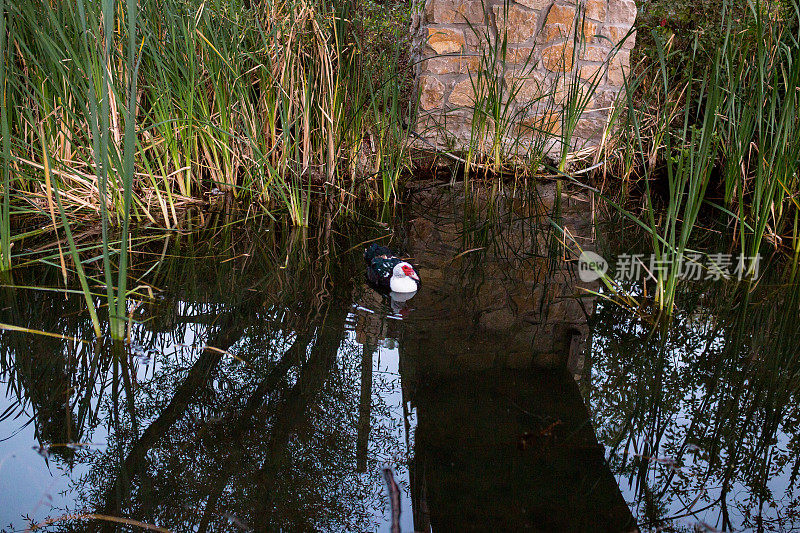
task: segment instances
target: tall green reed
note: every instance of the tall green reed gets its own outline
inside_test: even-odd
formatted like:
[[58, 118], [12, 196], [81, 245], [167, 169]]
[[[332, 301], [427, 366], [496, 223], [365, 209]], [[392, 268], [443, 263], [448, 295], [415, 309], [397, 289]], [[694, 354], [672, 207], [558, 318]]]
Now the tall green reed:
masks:
[[760, 251], [765, 240], [777, 243], [788, 230], [800, 207], [797, 197], [800, 184], [797, 174], [800, 163], [800, 114], [796, 89], [800, 82], [800, 63], [797, 59], [797, 50], [800, 46], [800, 36], [797, 32], [797, 23], [800, 19], [797, 2], [791, 3], [784, 20], [774, 20], [777, 14], [769, 10], [769, 5], [757, 1], [748, 3], [752, 19], [739, 47], [729, 49], [722, 62], [724, 86], [727, 93], [736, 97], [727, 98], [721, 135], [726, 139], [723, 171], [726, 205], [734, 211], [739, 222], [738, 229], [741, 253], [753, 257]]
[[[697, 39], [691, 51], [673, 50], [657, 31], [653, 32], [658, 61], [632, 79], [626, 80], [627, 121], [631, 142], [628, 148], [642, 175], [644, 211], [643, 220], [626, 213], [650, 232], [654, 259], [650, 274], [655, 283], [655, 302], [659, 310], [670, 315], [687, 257], [691, 235], [696, 232], [702, 209], [717, 208], [723, 215], [731, 217], [737, 231], [745, 274], [754, 275], [764, 240], [780, 241], [780, 235], [796, 216], [798, 115], [795, 91], [785, 88], [798, 86], [800, 67], [790, 51], [796, 49], [797, 37], [786, 33], [791, 21], [776, 21], [768, 31], [764, 18], [768, 13], [759, 1], [749, 3], [752, 19], [735, 22], [730, 16], [724, 17], [722, 41], [714, 51], [702, 50]], [[708, 198], [708, 191], [718, 186], [725, 191], [725, 207]], [[662, 207], [651, 184], [657, 179], [666, 186]], [[652, 101], [655, 112], [651, 114], [646, 100]], [[656, 80], [646, 88], [644, 79]]]
[[[90, 284], [72, 237], [76, 224], [99, 219], [103, 287], [114, 339], [124, 339], [132, 230], [141, 220], [156, 227], [173, 228], [182, 226], [185, 207], [219, 195], [256, 206], [269, 214], [284, 215], [296, 226], [309, 226], [314, 196], [338, 195], [344, 206], [360, 193], [358, 180], [340, 172], [345, 155], [364, 145], [367, 133], [376, 149], [374, 169], [380, 176], [378, 196], [386, 202], [398, 194], [397, 183], [404, 166], [403, 146], [402, 73], [393, 65], [378, 73], [367, 88], [350, 93], [350, 89], [367, 87], [351, 29], [352, 7], [348, 2], [329, 3], [298, 0], [290, 4], [270, 3], [257, 9], [237, 0], [231, 2], [166, 0], [157, 4], [113, 0], [40, 3], [2, 0], [10, 15], [2, 17], [0, 61], [3, 185], [0, 207], [0, 270], [10, 267], [12, 241], [29, 233], [11, 234], [11, 208], [16, 204], [34, 205], [20, 210], [50, 218], [53, 232], [66, 232], [69, 254], [91, 310]], [[62, 272], [68, 276], [63, 253], [59, 252]], [[8, 168], [16, 165], [13, 181]]]
[[[378, 84], [369, 76], [366, 81], [369, 112], [360, 119], [369, 124], [370, 133], [367, 139], [371, 146], [360, 145], [359, 152], [369, 148], [375, 153], [372, 168], [367, 170], [376, 176], [375, 195], [386, 204], [399, 195], [398, 183], [404, 171], [408, 170], [407, 151], [409, 130], [404, 125], [404, 117], [402, 85], [404, 73], [399, 69], [402, 44], [395, 44], [393, 51], [393, 60], [375, 66], [379, 69], [377, 77]], [[363, 154], [364, 159], [368, 159], [368, 154]]]
[[[498, 173], [502, 168], [504, 161], [504, 145], [514, 118], [519, 116], [514, 99], [521, 89], [522, 82], [517, 81], [507, 90], [505, 84], [505, 62], [508, 55], [508, 39], [506, 30], [502, 35], [494, 37], [489, 28], [479, 28], [470, 25], [473, 32], [482, 44], [478, 67], [474, 73], [470, 71], [470, 80], [473, 104], [470, 137], [466, 157], [465, 172], [469, 173], [472, 162], [482, 164], [485, 159], [493, 172]], [[503, 7], [507, 14], [509, 4], [505, 3]]]
[[10, 104], [7, 97], [6, 83], [7, 71], [7, 29], [5, 0], [0, 0], [0, 136], [2, 136], [2, 176], [3, 190], [0, 202], [0, 271], [5, 271], [11, 269], [11, 208], [10, 199], [11, 195], [10, 166], [11, 152], [9, 130], [9, 110]]
[[128, 77], [127, 106], [125, 120], [123, 177], [123, 187], [124, 193], [119, 267], [118, 271], [116, 320], [112, 322], [114, 328], [111, 333], [114, 338], [121, 339], [125, 338], [125, 327], [128, 272], [128, 253], [131, 209], [134, 174], [134, 159], [136, 148], [137, 83], [139, 62], [137, 56], [136, 38], [137, 32], [137, 19], [138, 13], [136, 0], [127, 0], [127, 9], [126, 16], [128, 24]]
[[[352, 34], [353, 13], [349, 2], [320, 2], [305, 0], [254, 7], [246, 2], [169, 0], [133, 6], [114, 0], [96, 2], [41, 4], [12, 1], [17, 28], [10, 37], [15, 46], [14, 64], [25, 73], [15, 87], [19, 105], [9, 106], [13, 121], [26, 106], [62, 124], [47, 131], [53, 165], [59, 165], [71, 194], [61, 196], [66, 204], [103, 219], [105, 227], [125, 223], [126, 216], [167, 228], [180, 227], [183, 207], [193, 205], [216, 189], [237, 201], [288, 217], [297, 225], [308, 225], [313, 195], [340, 194], [341, 201], [348, 201], [361, 185], [340, 171], [351, 148], [363, 145], [367, 131], [375, 130], [380, 146], [379, 157], [390, 164], [379, 164], [386, 186], [380, 196], [387, 199], [397, 193], [395, 184], [403, 166], [394, 164], [394, 149], [401, 146], [403, 74], [389, 66], [372, 81], [373, 90], [349, 91], [368, 75]], [[12, 145], [24, 146], [26, 183], [10, 192], [21, 197], [35, 193], [39, 187], [42, 155], [31, 138], [28, 123], [11, 131]], [[130, 198], [125, 195], [127, 183], [134, 183]]]
[[[103, 254], [103, 267], [111, 335], [116, 340], [123, 340], [125, 336], [125, 319], [127, 271], [127, 232], [129, 228], [131, 190], [132, 189], [133, 161], [134, 125], [131, 119], [135, 108], [135, 94], [128, 107], [129, 113], [126, 123], [126, 137], [124, 141], [124, 167], [120, 169], [123, 178], [121, 184], [124, 196], [122, 208], [123, 235], [119, 253], [119, 265], [115, 284], [111, 262], [109, 219], [107, 200], [110, 179], [117, 181], [110, 176], [111, 150], [109, 139], [111, 133], [110, 114], [112, 99], [116, 100], [112, 87], [112, 73], [109, 66], [112, 60], [111, 54], [114, 31], [116, 4], [115, 0], [103, 0], [100, 16], [103, 30], [103, 46], [99, 64], [93, 59], [93, 66], [102, 73], [95, 81], [95, 87], [99, 81], [99, 96], [92, 88], [88, 92], [91, 109], [96, 112], [98, 96], [100, 101], [100, 114], [93, 113], [90, 122], [94, 140], [99, 135], [99, 146], [95, 140], [93, 150], [100, 199], [101, 227]], [[136, 14], [129, 0], [127, 12], [131, 44], [135, 40]], [[84, 43], [87, 48], [87, 57], [98, 57], [90, 52], [90, 46], [86, 37], [87, 29], [84, 24]], [[131, 87], [135, 89], [135, 72], [129, 71]], [[85, 5], [83, 0], [78, 0], [79, 11], [85, 13]], [[130, 44], [129, 53], [135, 53], [135, 45]], [[85, 25], [86, 18], [81, 15], [81, 20]], [[128, 64], [133, 66], [133, 56]]]
[[[550, 97], [550, 106], [560, 106], [559, 148], [557, 162], [557, 172], [562, 174], [566, 172], [572, 153], [582, 147], [576, 145], [576, 133], [581, 121], [592, 106], [603, 77], [609, 69], [611, 63], [622, 48], [626, 40], [630, 38], [629, 32], [620, 43], [612, 47], [603, 65], [598, 67], [592, 73], [586, 68], [586, 75], [582, 69], [576, 68], [557, 77], [554, 82]], [[575, 15], [572, 25], [574, 29], [568, 37], [572, 42], [572, 47], [564, 47], [563, 56], [560, 61], [568, 65], [576, 65], [581, 54], [587, 48], [587, 39], [595, 36], [588, 35], [589, 28], [586, 21], [584, 6], [580, 6]]]
[[[119, 340], [124, 339], [128, 266], [128, 241], [134, 180], [134, 160], [136, 148], [135, 115], [136, 98], [135, 45], [137, 10], [134, 2], [128, 2], [126, 16], [130, 33], [128, 71], [123, 67], [115, 68], [124, 57], [123, 45], [115, 38], [115, 22], [122, 23], [123, 14], [114, 0], [91, 4], [78, 0], [74, 6], [20, 3], [10, 5], [17, 23], [11, 36], [19, 53], [15, 59], [27, 76], [17, 76], [12, 89], [28, 105], [15, 107], [17, 123], [17, 145], [21, 147], [21, 160], [28, 168], [28, 193], [35, 193], [42, 187], [50, 205], [53, 225], [57, 230], [51, 200], [55, 196], [68, 238], [70, 231], [64, 198], [77, 199], [81, 206], [92, 208], [94, 201], [100, 216], [103, 274], [112, 338]], [[111, 248], [112, 226], [122, 230], [122, 241], [119, 251]], [[73, 257], [90, 309], [88, 289], [73, 245]], [[123, 104], [127, 109], [125, 132], [121, 128]], [[39, 143], [24, 134], [30, 129], [41, 138]], [[44, 181], [39, 183], [36, 169], [42, 169]], [[94, 32], [102, 32], [102, 39], [90, 39]], [[119, 256], [116, 268], [112, 268], [112, 258]], [[74, 128], [78, 124], [85, 126], [82, 130]]]

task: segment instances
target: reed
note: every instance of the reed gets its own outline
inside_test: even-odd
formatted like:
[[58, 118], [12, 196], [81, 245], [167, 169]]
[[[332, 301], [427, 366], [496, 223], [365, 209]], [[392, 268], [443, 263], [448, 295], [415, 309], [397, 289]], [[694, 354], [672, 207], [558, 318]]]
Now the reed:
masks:
[[[370, 146], [362, 144], [358, 151], [370, 150], [373, 155], [371, 168], [365, 170], [370, 178], [374, 180], [374, 196], [386, 204], [399, 196], [400, 191], [398, 187], [401, 176], [410, 169], [408, 153], [407, 149], [410, 130], [404, 127], [404, 114], [403, 80], [404, 74], [398, 67], [401, 63], [401, 49], [397, 45], [393, 51], [393, 59], [377, 66], [380, 85], [376, 85], [371, 76], [366, 80], [369, 107], [368, 116], [363, 119], [370, 127], [370, 132], [365, 140]], [[363, 157], [367, 161], [370, 155], [364, 152]]]
[[[362, 196], [389, 203], [399, 196], [399, 180], [409, 167], [404, 42], [396, 38], [388, 59], [371, 60], [361, 51], [369, 45], [359, 28], [358, 14], [350, 2], [306, 0], [252, 6], [242, 0], [221, 1], [165, 0], [156, 4], [114, 0], [40, 3], [4, 0], [0, 45], [2, 192], [0, 207], [0, 270], [12, 266], [11, 245], [28, 233], [12, 234], [13, 213], [49, 218], [55, 233], [86, 220], [101, 221], [103, 278], [109, 312], [119, 321], [113, 335], [123, 337], [130, 232], [142, 224], [165, 229], [182, 228], [189, 207], [220, 201], [223, 206], [240, 205], [301, 227], [312, 224], [314, 200], [325, 199], [346, 211]], [[627, 98], [616, 109], [624, 123], [609, 126], [608, 159], [624, 160], [622, 189], [637, 184], [644, 190], [642, 216], [634, 216], [628, 199], [624, 204], [630, 216], [649, 229], [658, 261], [680, 263], [704, 209], [711, 207], [732, 220], [741, 252], [752, 257], [768, 244], [796, 259], [800, 248], [797, 236], [800, 139], [796, 87], [800, 81], [796, 2], [779, 16], [752, 0], [746, 21], [723, 16], [724, 42], [710, 55], [698, 46], [679, 60], [671, 38], [656, 34], [656, 57], [627, 80]], [[597, 82], [569, 75], [536, 92], [531, 102], [515, 102], [533, 64], [506, 71], [507, 38], [474, 31], [483, 45], [478, 68], [471, 75], [473, 88], [472, 131], [465, 156], [467, 177], [479, 169], [496, 178], [494, 189], [501, 190], [505, 173], [536, 175], [558, 136], [552, 171], [567, 175], [579, 119], [589, 107]], [[656, 300], [669, 313], [678, 282], [677, 270], [658, 269]], [[583, 31], [574, 30], [572, 53], [579, 53]], [[663, 207], [652, 184], [659, 179], [664, 185]], [[719, 201], [707, 193], [725, 191]], [[520, 125], [521, 117], [541, 119]]]
[[[516, 80], [507, 89], [504, 80], [506, 58], [508, 54], [508, 40], [506, 31], [495, 38], [487, 27], [480, 30], [472, 26], [473, 32], [482, 44], [478, 69], [469, 75], [473, 94], [472, 121], [465, 167], [465, 171], [469, 173], [471, 165], [477, 164], [497, 174], [505, 167], [506, 143], [511, 133], [510, 129], [516, 117], [520, 116], [516, 109], [515, 98], [521, 87], [521, 80]], [[507, 12], [509, 4], [505, 2], [503, 9]]]
[[797, 32], [797, 22], [800, 18], [797, 2], [791, 5], [783, 20], [773, 20], [778, 15], [767, 10], [768, 5], [753, 1], [749, 6], [752, 19], [749, 38], [735, 49], [730, 49], [722, 64], [725, 93], [736, 96], [727, 99], [722, 131], [726, 149], [723, 169], [726, 205], [734, 212], [740, 223], [737, 228], [742, 253], [749, 256], [757, 255], [765, 241], [780, 247], [781, 237], [789, 232], [793, 219], [797, 216], [799, 183], [797, 174], [800, 154], [800, 118], [796, 88], [800, 83], [800, 63], [797, 59], [797, 50], [800, 46], [800, 36]]
[[[315, 2], [269, 3], [256, 9], [243, 2], [173, 0], [140, 4], [115, 0], [35, 3], [3, 0], [0, 10], [0, 86], [4, 90], [0, 108], [3, 195], [0, 204], [0, 271], [12, 267], [11, 245], [18, 236], [12, 235], [12, 210], [50, 219], [53, 232], [64, 231], [68, 242], [76, 224], [99, 219], [103, 285], [114, 338], [124, 339], [127, 307], [130, 232], [141, 223], [166, 229], [182, 227], [187, 206], [222, 197], [224, 205], [237, 202], [268, 214], [285, 215], [294, 226], [309, 226], [315, 196], [337, 197], [345, 208], [364, 191], [388, 203], [398, 194], [397, 182], [405, 167], [402, 72], [389, 66], [367, 80], [352, 25], [350, 2]], [[373, 146], [370, 176], [350, 174], [347, 155], [357, 154], [367, 143]], [[77, 248], [69, 241], [69, 255], [90, 302], [88, 288]], [[58, 252], [65, 283], [68, 273], [64, 253]]]
[[628, 202], [608, 203], [649, 231], [655, 264], [647, 265], [655, 286], [654, 297], [657, 308], [667, 316], [672, 313], [683, 267], [699, 254], [688, 247], [703, 218], [712, 212], [731, 221], [745, 276], [753, 276], [766, 242], [796, 262], [796, 236], [792, 236], [793, 225], [798, 215], [798, 140], [800, 123], [795, 89], [800, 81], [800, 64], [796, 61], [798, 8], [797, 3], [780, 19], [758, 0], [749, 2], [749, 18], [735, 20], [726, 2], [720, 43], [712, 52], [702, 49], [697, 38], [689, 52], [675, 48], [673, 37], [654, 29], [652, 33], [657, 59], [626, 81], [626, 103], [622, 139], [625, 179], [641, 186], [642, 215], [634, 215]]
[[[61, 195], [71, 217], [98, 217], [111, 227], [142, 220], [167, 229], [181, 226], [183, 208], [203, 200], [215, 189], [243, 205], [250, 204], [266, 212], [286, 213], [295, 225], [308, 225], [310, 203], [316, 195], [342, 193], [345, 202], [367, 182], [349, 173], [348, 156], [358, 153], [365, 141], [377, 146], [372, 174], [381, 177], [380, 199], [390, 202], [397, 192], [395, 184], [404, 167], [404, 95], [400, 89], [406, 74], [387, 61], [383, 71], [364, 73], [365, 62], [352, 28], [355, 15], [349, 2], [317, 2], [306, 0], [253, 7], [244, 2], [174, 0], [136, 5], [117, 1], [34, 3], [12, 0], [7, 7], [14, 24], [8, 27], [9, 49], [4, 49], [2, 75], [12, 83], [13, 98], [4, 101], [4, 121], [14, 125], [3, 139], [6, 165], [18, 154], [20, 183], [3, 188], [5, 204], [41, 199], [42, 151], [35, 135], [43, 121], [52, 164], [70, 193]], [[9, 249], [10, 236], [6, 235], [2, 249]], [[402, 41], [391, 52], [401, 54]]]
[[7, 30], [5, 0], [0, 0], [0, 134], [2, 138], [0, 148], [2, 152], [2, 177], [3, 189], [0, 201], [0, 272], [6, 271], [11, 268], [11, 206], [10, 201], [11, 191], [10, 174], [9, 170], [11, 154], [9, 130], [9, 110], [10, 104], [7, 97], [7, 37]]

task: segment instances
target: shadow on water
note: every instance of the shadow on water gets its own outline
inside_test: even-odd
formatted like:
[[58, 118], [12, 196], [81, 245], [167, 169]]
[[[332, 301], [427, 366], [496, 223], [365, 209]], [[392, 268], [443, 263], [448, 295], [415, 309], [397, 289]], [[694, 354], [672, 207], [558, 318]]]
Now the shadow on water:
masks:
[[[14, 282], [3, 284], [0, 322], [54, 335], [0, 330], [0, 379], [5, 388], [0, 423], [0, 490], [11, 495], [0, 503], [0, 526], [14, 532], [36, 523], [52, 531], [136, 530], [146, 526], [175, 531], [388, 531], [390, 511], [381, 469], [391, 467], [402, 491], [402, 531], [625, 531], [688, 527], [777, 529], [795, 524], [797, 449], [796, 293], [767, 284], [755, 291], [718, 284], [692, 288], [678, 319], [669, 328], [654, 330], [641, 318], [595, 298], [600, 286], [576, 279], [577, 248], [596, 249], [590, 197], [573, 192], [557, 199], [553, 188], [541, 187], [532, 197], [508, 199], [471, 196], [435, 184], [419, 190], [393, 227], [365, 219], [298, 232], [250, 224], [155, 240], [137, 249], [130, 345], [96, 341], [81, 295], [22, 286], [59, 287], [58, 270], [40, 265], [14, 272]], [[379, 295], [364, 285], [362, 243], [376, 240], [398, 249], [420, 267], [423, 288], [405, 303]]]

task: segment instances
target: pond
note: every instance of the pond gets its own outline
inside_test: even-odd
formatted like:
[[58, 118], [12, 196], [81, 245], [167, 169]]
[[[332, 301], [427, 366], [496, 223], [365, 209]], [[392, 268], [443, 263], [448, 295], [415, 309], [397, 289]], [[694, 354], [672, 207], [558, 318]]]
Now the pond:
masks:
[[[797, 476], [800, 469], [798, 288], [787, 286], [768, 263], [756, 285], [716, 279], [686, 283], [671, 322], [656, 321], [646, 305], [633, 309], [629, 301], [644, 301], [648, 284], [634, 278], [624, 283], [627, 301], [596, 280], [582, 281], [576, 259], [583, 249], [612, 258], [640, 250], [642, 239], [622, 222], [601, 218], [586, 193], [544, 187], [527, 197], [489, 197], [434, 182], [421, 186], [387, 224], [369, 210], [345, 221], [292, 232], [268, 220], [210, 226], [191, 233], [143, 238], [135, 249], [129, 344], [96, 341], [81, 293], [64, 292], [57, 261], [18, 269], [0, 292], [0, 321], [29, 331], [0, 330], [0, 527], [4, 531], [154, 530], [159, 531], [391, 531], [392, 509], [384, 471], [399, 485], [400, 531], [702, 531], [735, 530], [786, 531], [799, 528]], [[409, 300], [381, 294], [366, 285], [362, 252], [368, 242], [381, 242], [412, 258], [422, 277], [421, 289]], [[698, 246], [719, 246], [711, 236]]]

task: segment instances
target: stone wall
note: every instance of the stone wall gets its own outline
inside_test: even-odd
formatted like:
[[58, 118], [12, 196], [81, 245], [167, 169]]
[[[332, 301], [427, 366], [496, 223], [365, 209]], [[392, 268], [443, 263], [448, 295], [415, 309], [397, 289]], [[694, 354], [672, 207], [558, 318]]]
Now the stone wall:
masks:
[[[530, 149], [554, 155], [565, 142], [571, 151], [595, 147], [599, 144], [612, 107], [623, 85], [635, 39], [632, 27], [638, 11], [633, 0], [426, 0], [412, 23], [416, 77], [420, 101], [416, 124], [417, 142], [421, 148], [464, 150], [471, 144], [486, 152], [492, 149], [492, 138], [501, 139], [505, 154], [526, 155]], [[500, 102], [492, 111], [478, 114], [486, 118], [485, 127], [473, 132], [473, 110], [491, 101]], [[564, 112], [565, 107], [580, 110], [577, 114]], [[572, 116], [579, 116], [580, 120], [566, 120]]]

